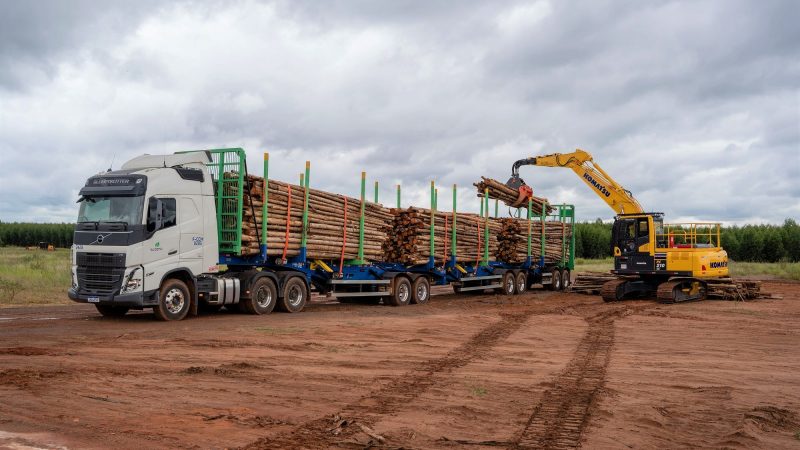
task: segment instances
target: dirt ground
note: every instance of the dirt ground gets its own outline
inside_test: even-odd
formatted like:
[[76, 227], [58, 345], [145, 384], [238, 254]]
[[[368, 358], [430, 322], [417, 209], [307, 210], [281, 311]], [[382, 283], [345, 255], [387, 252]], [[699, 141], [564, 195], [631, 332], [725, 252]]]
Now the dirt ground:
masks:
[[800, 440], [800, 283], [768, 282], [763, 288], [784, 298], [739, 303], [716, 301], [666, 305], [644, 300], [605, 305], [599, 297], [535, 291], [517, 297], [436, 295], [429, 304], [397, 308], [365, 305], [313, 304], [304, 313], [251, 316], [223, 312], [175, 323], [156, 322], [149, 312], [131, 314], [123, 319], [104, 319], [89, 305], [0, 309], [0, 449], [7, 448], [390, 448], [699, 448], [799, 448]]

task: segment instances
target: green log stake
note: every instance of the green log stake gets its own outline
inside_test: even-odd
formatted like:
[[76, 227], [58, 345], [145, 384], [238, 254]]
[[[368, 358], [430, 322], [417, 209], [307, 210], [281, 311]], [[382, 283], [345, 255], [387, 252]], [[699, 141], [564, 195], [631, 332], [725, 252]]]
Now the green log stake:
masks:
[[265, 152], [264, 155], [263, 178], [264, 178], [264, 189], [263, 193], [264, 197], [264, 202], [262, 210], [262, 244], [267, 245], [268, 212], [268, 202], [269, 194], [268, 187], [269, 177], [268, 179], [269, 171], [269, 154]]
[[301, 175], [301, 184], [304, 188], [304, 200], [302, 222], [301, 248], [307, 248], [308, 215], [309, 192], [310, 170], [310, 161], [306, 161], [305, 172], [305, 176]]
[[532, 204], [532, 200], [529, 196], [528, 203], [527, 213], [528, 225], [527, 248], [527, 255], [530, 260], [532, 253], [532, 222], [531, 218], [532, 216], [531, 212]]
[[397, 184], [397, 188], [396, 197], [397, 197], [396, 202], [397, 208], [400, 209], [401, 207], [401, 185], [399, 184]]
[[429, 238], [430, 254], [433, 257], [435, 253], [434, 242], [435, 213], [434, 212], [436, 205], [436, 193], [434, 181], [431, 181], [431, 198], [430, 221], [431, 219], [430, 228], [430, 234]]
[[379, 182], [376, 180], [374, 184], [374, 203], [379, 203]]
[[364, 264], [364, 238], [365, 216], [365, 200], [366, 172], [362, 172], [361, 181], [361, 197], [359, 229], [359, 236], [358, 259], [358, 264]]
[[456, 255], [456, 250], [457, 234], [456, 230], [457, 220], [457, 187], [455, 183], [453, 186], [453, 208], [452, 206], [453, 214], [452, 224], [451, 239], [451, 252], [453, 260], [455, 261]]
[[488, 188], [486, 188], [484, 196], [485, 206], [485, 213], [484, 244], [484, 252], [483, 265], [488, 265], [489, 257], [489, 220], [489, 205]]

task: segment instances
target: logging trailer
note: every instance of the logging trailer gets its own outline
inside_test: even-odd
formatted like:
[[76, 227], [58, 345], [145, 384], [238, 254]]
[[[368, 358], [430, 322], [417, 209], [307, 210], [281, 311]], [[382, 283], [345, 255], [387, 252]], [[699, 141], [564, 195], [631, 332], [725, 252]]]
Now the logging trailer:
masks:
[[627, 296], [636, 296], [656, 294], [659, 301], [663, 303], [706, 299], [708, 280], [728, 277], [728, 257], [720, 242], [720, 224], [707, 222], [665, 224], [661, 212], [645, 212], [629, 190], [625, 189], [596, 164], [590, 154], [578, 148], [575, 152], [564, 154], [559, 153], [517, 160], [512, 167], [512, 174], [506, 185], [513, 189], [518, 189], [521, 195], [529, 195], [532, 191], [519, 176], [519, 167], [527, 165], [570, 168], [617, 213], [613, 226], [611, 248], [614, 258], [614, 268], [611, 272], [621, 277], [604, 284], [601, 290], [603, 301], [618, 301]]
[[[507, 294], [520, 294], [536, 283], [558, 290], [569, 284], [574, 264], [574, 236], [563, 240], [560, 260], [544, 261], [544, 235], [541, 249], [532, 248], [531, 222], [559, 221], [572, 230], [575, 216], [573, 205], [556, 205], [555, 214], [532, 217], [528, 208], [527, 259], [515, 264], [492, 260], [489, 256], [488, 197], [481, 200], [482, 216], [485, 220], [483, 259], [463, 262], [457, 258], [455, 226], [452, 232], [451, 252], [446, 261], [437, 264], [432, 256], [426, 264], [406, 265], [388, 261], [368, 261], [363, 258], [364, 228], [365, 177], [362, 173], [359, 257], [348, 261], [309, 259], [306, 251], [310, 166], [307, 162], [303, 182], [304, 193], [302, 238], [299, 255], [287, 258], [268, 257], [266, 232], [258, 232], [259, 224], [253, 219], [260, 241], [260, 252], [242, 256], [242, 232], [244, 197], [249, 194], [245, 152], [239, 148], [181, 152], [171, 155], [144, 155], [126, 162], [120, 169], [91, 176], [80, 191], [80, 207], [72, 249], [72, 285], [68, 292], [70, 300], [94, 304], [102, 316], [123, 316], [131, 309], [151, 308], [160, 320], [180, 320], [199, 311], [233, 307], [250, 314], [268, 314], [275, 308], [288, 312], [300, 312], [307, 303], [311, 290], [334, 296], [343, 302], [383, 302], [395, 306], [429, 301], [431, 285], [452, 285], [455, 292], [479, 292], [490, 289]], [[437, 193], [431, 184], [431, 212], [437, 208]], [[268, 181], [269, 159], [265, 153], [263, 178]], [[262, 225], [267, 223], [267, 201], [262, 209]], [[434, 233], [432, 220], [429, 244], [433, 255]], [[456, 190], [453, 186], [453, 214], [456, 219]]]

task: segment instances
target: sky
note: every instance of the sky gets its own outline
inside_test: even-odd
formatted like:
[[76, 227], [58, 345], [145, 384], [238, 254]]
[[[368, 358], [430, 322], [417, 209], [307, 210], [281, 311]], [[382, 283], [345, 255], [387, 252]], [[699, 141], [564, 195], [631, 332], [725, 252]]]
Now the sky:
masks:
[[[732, 224], [781, 222], [800, 215], [800, 1], [647, 1], [388, 1], [186, 1], [0, 0], [0, 154], [5, 168], [0, 180], [0, 221], [72, 222], [76, 218], [78, 192], [88, 177], [139, 155], [207, 148], [242, 147], [247, 151], [250, 172], [261, 173], [262, 152], [270, 152], [270, 177], [294, 182], [310, 159], [312, 187], [357, 196], [361, 171], [381, 185], [381, 201], [393, 206], [395, 184], [402, 184], [403, 205], [428, 206], [431, 179], [446, 193], [438, 208], [450, 211], [453, 184], [458, 185], [459, 211], [475, 211], [480, 206], [472, 183], [485, 176], [505, 181], [516, 159], [582, 148], [592, 154], [596, 163], [633, 194], [646, 210], [664, 212], [668, 222], [703, 220]], [[568, 168], [523, 167], [520, 174], [539, 197], [576, 206], [578, 220], [612, 219], [615, 213]]]

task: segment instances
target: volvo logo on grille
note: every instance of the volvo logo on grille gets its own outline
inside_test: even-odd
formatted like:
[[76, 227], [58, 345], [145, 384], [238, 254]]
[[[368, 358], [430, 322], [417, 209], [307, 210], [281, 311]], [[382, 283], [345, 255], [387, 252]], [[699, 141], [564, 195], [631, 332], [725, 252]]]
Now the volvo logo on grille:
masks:
[[105, 235], [99, 234], [94, 242], [93, 242], [88, 245], [98, 244], [102, 244], [105, 238], [111, 236], [111, 233], [109, 233]]

